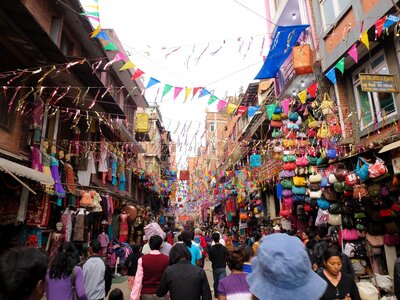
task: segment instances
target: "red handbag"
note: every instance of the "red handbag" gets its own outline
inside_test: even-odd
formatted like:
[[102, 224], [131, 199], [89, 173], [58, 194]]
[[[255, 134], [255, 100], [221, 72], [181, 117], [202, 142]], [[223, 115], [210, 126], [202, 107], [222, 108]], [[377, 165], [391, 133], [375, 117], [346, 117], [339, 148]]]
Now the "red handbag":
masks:
[[386, 174], [388, 171], [386, 166], [385, 165], [383, 160], [379, 158], [377, 158], [374, 164], [370, 164], [368, 168], [369, 177], [373, 179], [381, 176]]
[[357, 182], [357, 174], [356, 176], [355, 172], [350, 172], [346, 177], [346, 179], [345, 177], [346, 185], [351, 186], [355, 185]]
[[392, 210], [388, 209], [383, 209], [379, 211], [379, 213], [380, 217], [384, 217], [382, 218], [388, 217], [392, 217], [393, 215], [393, 214]]
[[296, 163], [294, 162], [290, 162], [288, 163], [284, 163], [284, 170], [294, 170], [296, 167]]

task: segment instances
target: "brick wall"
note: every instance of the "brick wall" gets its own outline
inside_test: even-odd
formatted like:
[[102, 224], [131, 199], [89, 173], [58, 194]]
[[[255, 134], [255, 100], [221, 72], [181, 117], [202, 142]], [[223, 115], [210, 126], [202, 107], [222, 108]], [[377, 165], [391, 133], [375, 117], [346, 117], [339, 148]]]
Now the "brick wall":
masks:
[[0, 129], [0, 148], [10, 152], [17, 155], [21, 155], [20, 147], [20, 143], [22, 128], [22, 120], [19, 115], [17, 115], [13, 124], [13, 127], [11, 131], [6, 131], [2, 129]]

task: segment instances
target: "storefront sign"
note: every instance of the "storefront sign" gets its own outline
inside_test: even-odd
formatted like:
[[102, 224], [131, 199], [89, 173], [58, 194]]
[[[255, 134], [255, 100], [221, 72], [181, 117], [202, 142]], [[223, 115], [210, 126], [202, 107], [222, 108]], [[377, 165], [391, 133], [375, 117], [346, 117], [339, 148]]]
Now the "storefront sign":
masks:
[[395, 75], [368, 74], [363, 73], [359, 73], [359, 77], [362, 91], [369, 92], [385, 92], [394, 93], [398, 92], [398, 88], [396, 79]]

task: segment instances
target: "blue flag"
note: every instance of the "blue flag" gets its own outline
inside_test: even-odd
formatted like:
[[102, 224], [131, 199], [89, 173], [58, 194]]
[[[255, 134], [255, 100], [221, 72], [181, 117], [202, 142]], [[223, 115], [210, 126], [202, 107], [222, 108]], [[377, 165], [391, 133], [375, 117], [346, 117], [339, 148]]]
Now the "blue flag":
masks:
[[333, 67], [331, 70], [326, 73], [326, 77], [334, 84], [336, 84], [336, 75], [335, 71], [336, 67]]

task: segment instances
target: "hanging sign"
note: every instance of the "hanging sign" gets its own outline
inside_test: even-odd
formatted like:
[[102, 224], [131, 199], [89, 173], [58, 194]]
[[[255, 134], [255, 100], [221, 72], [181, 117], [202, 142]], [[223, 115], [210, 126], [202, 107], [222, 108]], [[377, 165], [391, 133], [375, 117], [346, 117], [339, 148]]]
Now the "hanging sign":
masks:
[[147, 133], [149, 130], [149, 118], [148, 114], [144, 113], [137, 113], [137, 117], [136, 130], [137, 133]]
[[384, 92], [395, 93], [399, 91], [395, 75], [372, 74], [360, 73], [359, 76], [362, 91], [369, 92]]

